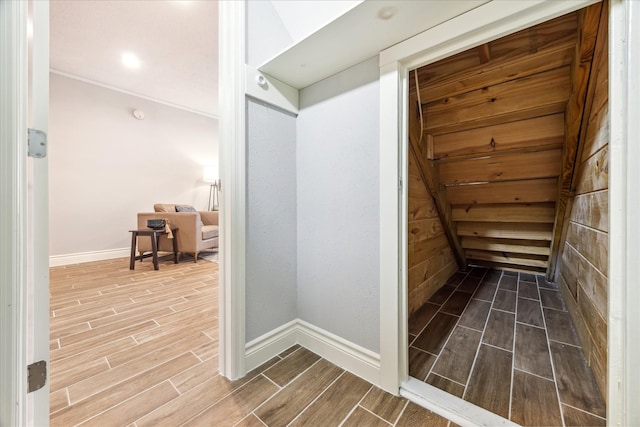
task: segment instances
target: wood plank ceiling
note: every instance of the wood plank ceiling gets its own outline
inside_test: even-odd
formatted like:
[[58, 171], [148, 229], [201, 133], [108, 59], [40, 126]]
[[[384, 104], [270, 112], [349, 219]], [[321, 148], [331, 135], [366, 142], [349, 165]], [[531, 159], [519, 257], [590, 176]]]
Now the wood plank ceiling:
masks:
[[410, 138], [413, 151], [419, 150], [424, 177], [441, 213], [444, 227], [449, 229], [450, 244], [460, 262], [545, 272], [549, 266], [555, 234], [560, 234], [566, 202], [571, 192], [566, 187], [565, 170], [573, 168], [578, 133], [571, 121], [582, 115], [584, 67], [593, 51], [589, 13], [599, 15], [599, 8], [595, 13], [585, 9], [519, 32], [416, 70], [419, 95], [416, 91], [416, 76], [411, 72], [409, 90], [411, 107], [422, 112], [422, 121], [410, 119]]

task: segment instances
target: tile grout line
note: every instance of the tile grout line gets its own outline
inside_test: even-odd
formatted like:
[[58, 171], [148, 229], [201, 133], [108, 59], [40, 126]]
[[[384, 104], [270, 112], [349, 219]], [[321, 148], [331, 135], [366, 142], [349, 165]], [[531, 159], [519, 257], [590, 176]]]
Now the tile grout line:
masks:
[[566, 426], [564, 418], [564, 412], [562, 408], [562, 403], [557, 382], [556, 369], [554, 360], [553, 355], [551, 349], [551, 341], [549, 337], [546, 320], [546, 316], [544, 314], [544, 310], [542, 306], [542, 301], [540, 301], [540, 305], [542, 313], [542, 317], [545, 331], [545, 335], [547, 339], [547, 347], [549, 354], [550, 361], [552, 368], [553, 381], [554, 383], [562, 424], [562, 426]]
[[404, 405], [402, 409], [399, 413], [394, 423], [392, 423], [392, 426], [395, 427], [401, 418], [409, 404], [409, 402], [410, 401], [406, 400]]
[[344, 371], [339, 375], [320, 392], [309, 404], [299, 411], [297, 415], [286, 425], [289, 426], [298, 418], [311, 406], [334, 384], [343, 376], [344, 376], [346, 371], [342, 370]]
[[432, 375], [438, 376], [463, 387], [465, 387], [465, 385], [442, 374], [434, 372]]
[[207, 337], [213, 342], [219, 341], [219, 339], [215, 339], [210, 336], [207, 332], [203, 331], [200, 332]]
[[[509, 314], [515, 314], [515, 311], [510, 311], [498, 308], [492, 308], [492, 310], [493, 310]], [[516, 303], [517, 305], [517, 300]], [[497, 295], [497, 292], [496, 293]]]
[[[123, 384], [135, 377], [148, 372], [149, 371], [156, 368], [161, 365], [172, 361], [184, 355], [193, 352], [191, 351], [186, 351], [161, 363], [156, 364], [152, 366], [147, 367], [125, 378], [122, 378], [115, 382], [107, 385], [103, 385], [104, 388], [97, 390], [92, 390], [93, 394], [84, 397], [72, 403], [75, 404], [80, 403], [92, 398], [96, 395], [115, 386]], [[168, 378], [142, 391], [145, 391], [158, 385], [165, 381], [171, 380]], [[126, 365], [122, 364], [113, 369], [116, 369]], [[78, 384], [79, 383], [74, 383], [68, 387]], [[118, 404], [122, 403], [121, 400]], [[86, 379], [80, 380], [85, 381]], [[194, 355], [196, 358], [198, 357]], [[104, 356], [106, 358], [108, 357]]]
[[514, 368], [514, 371], [517, 371], [528, 374], [529, 375], [542, 379], [552, 382], [554, 382], [554, 380], [540, 375], [532, 372], [527, 371], [524, 369], [518, 368]]
[[568, 314], [568, 310], [564, 310], [553, 308], [554, 307], [543, 306], [544, 310], [545, 309], [561, 312], [567, 312]]
[[[136, 423], [142, 419], [154, 413], [155, 412], [159, 411], [166, 406], [170, 404], [176, 399], [185, 394], [189, 391], [182, 393], [179, 391], [175, 385], [172, 380], [175, 376], [181, 374], [179, 373], [168, 379], [165, 381], [168, 381], [178, 393], [179, 396], [166, 402], [159, 406], [154, 408], [149, 412], [137, 418], [134, 423]], [[203, 384], [209, 381], [210, 380], [207, 380], [202, 383]]]
[[[441, 306], [440, 304], [438, 308], [436, 311], [415, 336], [415, 337], [411, 344], [422, 334], [427, 327], [428, 325], [439, 312], [443, 304]], [[438, 304], [433, 304], [436, 305]]]
[[[115, 409], [129, 401], [154, 388], [160, 385], [165, 382], [171, 382], [167, 379], [151, 386], [146, 389], [140, 391], [124, 400], [120, 400], [113, 405], [93, 415], [83, 419], [80, 423], [75, 425], [85, 424], [105, 413], [113, 409]], [[143, 417], [138, 417], [134, 422], [138, 420]], [[155, 407], [151, 412], [156, 409]], [[148, 414], [142, 415], [144, 416]]]
[[268, 427], [254, 412], [255, 411], [252, 411], [240, 420], [232, 425], [234, 426], [234, 427], [239, 425], [246, 420], [252, 416], [258, 420], [263, 426]]
[[[464, 311], [460, 316], [456, 316], [449, 313], [442, 312], [441, 310], [449, 299], [450, 299], [457, 290], [460, 285], [466, 278], [470, 277], [469, 275], [471, 271], [469, 271], [447, 298], [436, 313], [436, 314], [440, 313], [449, 315], [457, 317], [454, 325], [447, 337], [440, 350], [436, 356], [436, 359], [430, 368], [428, 372], [423, 381], [426, 383], [430, 375], [434, 373], [434, 369], [437, 364], [444, 349], [448, 343], [455, 329], [458, 325]], [[425, 329], [431, 321], [435, 318], [435, 313], [431, 320], [425, 325]], [[465, 311], [467, 309], [468, 303], [465, 307]], [[473, 296], [473, 293], [470, 299], [471, 300]]]
[[[260, 373], [250, 380], [243, 384], [237, 388], [225, 394], [218, 399], [214, 401], [209, 405], [205, 407], [201, 410], [182, 422], [181, 426], [191, 421], [195, 419], [226, 398], [237, 392], [245, 387], [249, 384], [256, 380], [261, 375], [266, 378], [262, 373]], [[254, 412], [255, 411], [258, 407], [254, 408]], [[280, 390], [274, 394], [275, 396]]]
[[360, 407], [362, 402], [369, 393], [373, 390], [374, 386], [372, 384], [369, 389], [364, 394], [360, 400], [356, 403], [345, 417], [339, 424], [338, 427], [342, 427], [343, 425], [346, 421], [353, 413], [359, 407]]
[[358, 407], [371, 414], [375, 417], [379, 419], [388, 425], [393, 426], [393, 424], [392, 424], [383, 418], [376, 414], [370, 410], [364, 407], [359, 405]]
[[582, 346], [570, 343], [565, 342], [558, 340], [549, 338], [548, 340], [551, 342], [554, 342], [560, 344], [565, 345], [583, 350], [582, 347]]
[[468, 330], [482, 333], [482, 330], [476, 329], [473, 328], [468, 326], [462, 325], [457, 325], [458, 327], [463, 328]]
[[516, 318], [516, 323], [519, 324], [534, 328], [543, 330], [546, 328], [538, 326], [528, 323], [520, 321], [519, 320], [518, 322]]
[[500, 276], [496, 285], [496, 287], [489, 309], [482, 332], [480, 340], [476, 352], [465, 387], [462, 398], [463, 400], [467, 400], [464, 397], [467, 393], [472, 376], [474, 371], [481, 346], [484, 344], [483, 341], [487, 327], [488, 322], [491, 315], [491, 311], [496, 298], [499, 287], [499, 283], [504, 275], [504, 270], [500, 270], [501, 272]]
[[438, 356], [426, 350], [416, 347], [409, 346], [409, 347], [419, 351], [435, 357], [437, 357]]
[[[455, 288], [447, 298], [440, 304], [433, 303], [428, 300], [424, 303], [430, 303], [439, 306], [438, 309], [425, 325], [416, 336], [414, 340], [422, 334], [429, 324], [438, 313], [449, 314], [441, 311], [444, 306], [449, 300], [457, 289], [460, 284], [467, 278], [469, 273], [466, 273], [465, 277], [455, 286]], [[447, 285], [446, 282], [440, 289]], [[460, 273], [457, 270], [456, 273]], [[454, 285], [449, 285], [452, 286]]]
[[592, 416], [599, 419], [606, 421], [606, 418], [603, 417], [585, 410], [566, 403], [561, 403], [561, 405], [566, 406], [578, 411]]
[[504, 352], [510, 353], [514, 354], [513, 353], [512, 351], [495, 345], [487, 343], [481, 343], [484, 345], [488, 347], [494, 348], [495, 349], [500, 350]]
[[514, 313], [513, 337], [512, 350], [512, 363], [510, 387], [509, 396], [509, 420], [512, 420], [513, 400], [513, 392], [515, 372], [516, 354], [516, 335], [518, 307], [518, 301], [520, 290], [520, 273], [517, 273], [516, 280], [516, 305]]
[[[169, 383], [174, 389], [178, 394], [178, 397], [183, 395], [173, 382], [172, 379], [173, 378], [169, 378], [165, 381], [168, 381]], [[172, 399], [164, 404], [166, 404], [170, 403], [172, 401], [177, 398]], [[164, 406], [163, 404], [162, 406]]]
[[71, 406], [69, 391], [69, 387], [65, 387], [65, 391], [67, 403], [66, 407]]
[[201, 363], [205, 361], [195, 353], [193, 349], [192, 348], [189, 352], [195, 356], [199, 361]]
[[[280, 389], [264, 401], [253, 410], [254, 412], [263, 406], [270, 401], [298, 378], [317, 364], [324, 358], [320, 357], [316, 361], [309, 366], [297, 375], [283, 386], [281, 387], [279, 386], [265, 374], [266, 370], [257, 375], [256, 378], [261, 375], [278, 386]], [[298, 349], [292, 353], [292, 354], [298, 351]], [[287, 360], [285, 358], [281, 360]], [[242, 386], [243, 388], [246, 384]]]

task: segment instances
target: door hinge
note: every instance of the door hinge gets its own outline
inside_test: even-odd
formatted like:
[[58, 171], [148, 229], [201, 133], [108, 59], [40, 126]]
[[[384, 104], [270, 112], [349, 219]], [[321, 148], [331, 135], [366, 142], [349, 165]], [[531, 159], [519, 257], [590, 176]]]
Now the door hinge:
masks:
[[46, 157], [47, 153], [47, 135], [45, 132], [35, 129], [28, 128], [28, 156], [36, 158], [42, 158]]
[[403, 187], [403, 182], [401, 177], [399, 180], [398, 186], [398, 190], [401, 191], [402, 191]]
[[27, 369], [28, 371], [28, 393], [38, 390], [43, 387], [46, 383], [47, 375], [47, 369], [45, 361], [39, 361], [32, 364], [28, 365]]

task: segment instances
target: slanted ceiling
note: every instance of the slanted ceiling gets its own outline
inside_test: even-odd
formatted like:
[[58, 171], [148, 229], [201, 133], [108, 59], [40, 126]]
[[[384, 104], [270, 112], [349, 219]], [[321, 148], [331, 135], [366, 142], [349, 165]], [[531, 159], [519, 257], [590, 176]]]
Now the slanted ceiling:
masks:
[[538, 25], [421, 68], [410, 75], [410, 113], [418, 116], [417, 120], [410, 120], [410, 141], [412, 148], [421, 159], [424, 180], [432, 194], [451, 245], [460, 264], [470, 264], [544, 272], [554, 263], [554, 252], [561, 234], [573, 170], [583, 108], [600, 8], [596, 5]]

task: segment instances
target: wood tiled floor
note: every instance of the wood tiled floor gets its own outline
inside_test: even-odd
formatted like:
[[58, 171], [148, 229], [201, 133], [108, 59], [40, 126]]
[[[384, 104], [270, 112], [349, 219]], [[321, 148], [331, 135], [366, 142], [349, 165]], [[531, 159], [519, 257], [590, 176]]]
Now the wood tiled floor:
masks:
[[160, 271], [154, 271], [151, 262], [137, 263], [134, 271], [128, 270], [128, 258], [51, 268], [51, 374], [51, 426], [95, 425], [103, 426], [312, 426], [449, 426], [449, 421], [414, 404], [385, 392], [299, 346], [289, 349], [237, 381], [229, 381], [217, 373], [218, 332], [217, 327], [217, 264], [204, 261], [175, 264], [161, 258]]
[[561, 295], [555, 284], [547, 282], [543, 276], [480, 268], [473, 268], [468, 271], [455, 273], [409, 320], [409, 369], [410, 375], [522, 425], [552, 425], [556, 426], [593, 425], [605, 425], [605, 404], [586, 361]]

